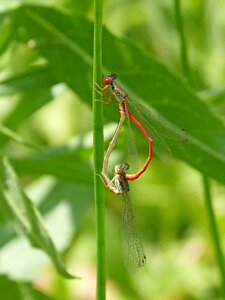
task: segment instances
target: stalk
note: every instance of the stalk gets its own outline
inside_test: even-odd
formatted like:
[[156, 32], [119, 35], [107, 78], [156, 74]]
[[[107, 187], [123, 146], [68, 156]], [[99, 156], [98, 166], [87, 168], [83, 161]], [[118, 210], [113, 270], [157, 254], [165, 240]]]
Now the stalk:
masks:
[[96, 300], [104, 300], [106, 293], [105, 288], [106, 282], [105, 259], [105, 211], [104, 192], [104, 188], [103, 184], [99, 175], [101, 171], [103, 160], [104, 149], [103, 126], [103, 106], [100, 95], [95, 91], [95, 82], [100, 84], [102, 76], [101, 70], [102, 68], [102, 0], [94, 0], [94, 46], [93, 53], [94, 51], [93, 64], [93, 97], [92, 101], [93, 113], [93, 144], [94, 166], [94, 184], [95, 206], [96, 221], [97, 259], [97, 267], [96, 290]]
[[221, 244], [219, 232], [217, 226], [215, 214], [213, 209], [212, 200], [209, 181], [207, 177], [203, 175], [203, 183], [205, 198], [205, 203], [208, 216], [209, 223], [211, 234], [212, 239], [214, 246], [215, 254], [217, 259], [218, 265], [219, 270], [220, 270], [222, 285], [221, 289], [223, 294], [224, 299], [225, 297], [225, 273], [224, 258], [222, 249]]
[[[219, 232], [217, 226], [214, 210], [213, 211], [212, 199], [210, 191], [210, 184], [208, 178], [203, 173], [203, 185], [205, 197], [205, 202], [210, 228], [212, 240], [214, 245], [215, 253], [217, 260], [221, 276], [221, 289], [223, 297], [225, 298], [225, 273], [224, 258], [222, 249], [221, 244]], [[175, 14], [177, 25], [178, 30], [180, 38], [180, 45], [181, 61], [183, 69], [183, 72], [189, 84], [193, 87], [193, 81], [187, 51], [187, 44], [185, 38], [183, 27], [183, 22], [181, 10], [180, 5], [180, 0], [174, 0]]]

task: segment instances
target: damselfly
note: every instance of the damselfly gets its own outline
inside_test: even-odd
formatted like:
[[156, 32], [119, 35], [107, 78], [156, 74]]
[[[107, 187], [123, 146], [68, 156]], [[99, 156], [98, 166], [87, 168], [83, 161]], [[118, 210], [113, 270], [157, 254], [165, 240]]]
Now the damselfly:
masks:
[[126, 172], [129, 168], [129, 165], [126, 163], [121, 163], [116, 165], [114, 170], [115, 174], [111, 181], [107, 174], [101, 174], [103, 180], [106, 187], [112, 192], [122, 197], [122, 203], [121, 224], [120, 228], [121, 248], [123, 257], [126, 265], [129, 270], [133, 271], [140, 268], [144, 266], [146, 259], [142, 242], [138, 233], [135, 221], [134, 216], [132, 205], [128, 194], [129, 192], [129, 187], [128, 182], [126, 178]]

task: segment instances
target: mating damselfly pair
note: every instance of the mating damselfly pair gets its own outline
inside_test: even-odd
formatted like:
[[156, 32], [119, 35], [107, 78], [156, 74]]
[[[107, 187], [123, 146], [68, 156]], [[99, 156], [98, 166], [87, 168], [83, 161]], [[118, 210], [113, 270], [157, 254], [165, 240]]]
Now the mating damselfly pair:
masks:
[[[97, 85], [98, 91], [109, 102], [114, 97], [119, 101], [119, 107], [120, 119], [111, 141], [105, 154], [102, 169], [101, 176], [106, 187], [112, 192], [122, 196], [122, 205], [121, 228], [120, 232], [121, 238], [122, 251], [125, 262], [129, 269], [137, 269], [143, 266], [146, 261], [146, 257], [141, 240], [136, 227], [132, 205], [129, 196], [129, 186], [128, 181], [135, 180], [139, 178], [146, 170], [152, 160], [153, 150], [163, 162], [169, 162], [172, 156], [172, 152], [170, 147], [167, 142], [168, 140], [173, 143], [177, 143], [180, 141], [188, 143], [186, 131], [182, 128], [171, 126], [158, 115], [154, 112], [152, 112], [136, 101], [130, 98], [127, 92], [116, 82], [117, 76], [114, 72], [102, 79], [105, 85], [103, 88]], [[110, 157], [120, 134], [125, 120], [127, 120], [129, 130], [131, 121], [148, 141], [148, 155], [143, 167], [138, 170], [133, 174], [128, 174], [129, 165], [126, 163], [120, 163], [115, 166], [114, 172], [114, 176], [111, 180], [108, 174], [108, 166]], [[137, 114], [136, 118], [131, 112], [130, 107]], [[133, 141], [132, 137], [129, 141]], [[135, 145], [131, 147], [135, 149]], [[131, 145], [129, 142], [129, 148]]]

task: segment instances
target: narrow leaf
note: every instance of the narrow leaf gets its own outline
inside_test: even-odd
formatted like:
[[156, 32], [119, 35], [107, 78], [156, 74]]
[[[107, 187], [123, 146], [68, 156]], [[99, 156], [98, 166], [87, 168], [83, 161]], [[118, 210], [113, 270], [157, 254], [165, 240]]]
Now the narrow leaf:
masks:
[[60, 275], [66, 278], [78, 278], [70, 274], [66, 269], [43, 223], [42, 217], [37, 209], [30, 199], [28, 198], [19, 185], [16, 175], [9, 162], [5, 157], [2, 163], [3, 170], [4, 168], [3, 175], [6, 178], [1, 178], [5, 181], [2, 197], [7, 204], [12, 214], [21, 228], [24, 235], [27, 236], [32, 245], [43, 250], [49, 257], [55, 266]]

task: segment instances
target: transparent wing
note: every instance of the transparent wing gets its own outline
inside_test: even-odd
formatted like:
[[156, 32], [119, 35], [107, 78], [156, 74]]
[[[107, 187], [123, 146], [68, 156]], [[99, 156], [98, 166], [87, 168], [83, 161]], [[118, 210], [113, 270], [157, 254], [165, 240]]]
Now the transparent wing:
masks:
[[156, 154], [162, 161], [167, 163], [171, 161], [172, 157], [171, 147], [170, 146], [171, 144], [175, 145], [177, 143], [185, 147], [189, 144], [186, 131], [182, 128], [179, 128], [171, 124], [166, 120], [161, 117], [155, 112], [149, 110], [141, 104], [130, 98], [128, 100], [128, 106], [132, 108], [137, 116], [137, 118], [142, 124], [148, 133], [152, 137], [153, 141], [153, 149]]
[[126, 266], [129, 271], [134, 271], [144, 266], [146, 259], [142, 242], [138, 233], [135, 221], [134, 216], [132, 205], [130, 199], [127, 194], [123, 196], [122, 207], [121, 224], [120, 228], [121, 248], [122, 253]]

